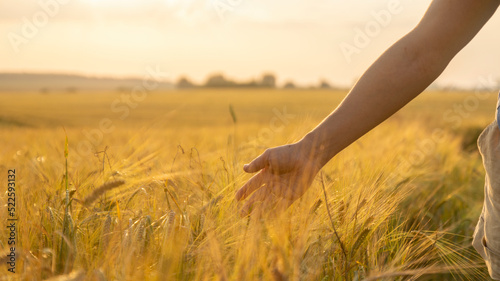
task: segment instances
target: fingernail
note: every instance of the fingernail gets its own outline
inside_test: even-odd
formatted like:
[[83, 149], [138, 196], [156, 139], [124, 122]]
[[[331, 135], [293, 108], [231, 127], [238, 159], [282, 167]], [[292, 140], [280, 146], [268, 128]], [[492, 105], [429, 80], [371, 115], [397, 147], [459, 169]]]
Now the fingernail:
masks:
[[245, 164], [243, 167], [243, 168], [245, 171], [248, 170], [249, 164]]

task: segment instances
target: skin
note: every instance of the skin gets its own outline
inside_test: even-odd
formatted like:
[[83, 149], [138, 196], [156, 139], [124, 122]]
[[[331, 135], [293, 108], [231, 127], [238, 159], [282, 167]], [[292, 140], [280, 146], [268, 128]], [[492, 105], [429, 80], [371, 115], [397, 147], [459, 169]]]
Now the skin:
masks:
[[257, 173], [236, 192], [237, 201], [246, 200], [241, 210], [243, 216], [257, 209], [266, 212], [272, 210], [277, 213], [287, 208], [305, 193], [322, 167], [339, 152], [388, 118], [412, 100], [430, 85], [444, 70], [456, 54], [470, 42], [495, 12], [500, 4], [500, 0], [434, 0], [417, 26], [383, 53], [366, 71], [337, 108], [315, 128], [299, 141], [295, 143], [268, 149], [250, 163], [243, 166], [246, 173]]

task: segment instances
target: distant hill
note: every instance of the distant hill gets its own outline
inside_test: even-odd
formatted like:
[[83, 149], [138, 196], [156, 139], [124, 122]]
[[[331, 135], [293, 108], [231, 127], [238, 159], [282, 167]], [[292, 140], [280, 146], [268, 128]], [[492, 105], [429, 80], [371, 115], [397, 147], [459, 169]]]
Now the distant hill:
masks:
[[[75, 93], [89, 91], [128, 91], [137, 86], [142, 86], [143, 80], [139, 78], [127, 78], [91, 77], [76, 75], [54, 74], [12, 73], [0, 73], [0, 92], [36, 92], [45, 93], [58, 92]], [[167, 82], [161, 82], [155, 90], [166, 90], [174, 88], [174, 84]]]

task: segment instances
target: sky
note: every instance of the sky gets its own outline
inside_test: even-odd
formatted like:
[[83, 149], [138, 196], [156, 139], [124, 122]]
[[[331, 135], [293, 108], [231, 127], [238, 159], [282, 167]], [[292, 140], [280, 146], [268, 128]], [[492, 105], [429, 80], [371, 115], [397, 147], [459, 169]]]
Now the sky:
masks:
[[[301, 85], [317, 84], [322, 78], [341, 87], [351, 85], [382, 52], [416, 25], [431, 1], [427, 0], [322, 0], [150, 0], [22, 0], [16, 1], [0, 0], [0, 72], [39, 72], [80, 74], [92, 76], [145, 76], [147, 67], [160, 68], [173, 81], [184, 75], [199, 83], [204, 81], [209, 74], [220, 73], [237, 80], [255, 79], [268, 72], [276, 74], [280, 83], [292, 80]], [[476, 38], [454, 60], [438, 80], [439, 85], [473, 87], [485, 79], [498, 79], [500, 75], [500, 37], [497, 32], [500, 25], [500, 12], [498, 12]], [[346, 46], [355, 47], [356, 53], [346, 54]], [[355, 40], [363, 36], [363, 44]]]

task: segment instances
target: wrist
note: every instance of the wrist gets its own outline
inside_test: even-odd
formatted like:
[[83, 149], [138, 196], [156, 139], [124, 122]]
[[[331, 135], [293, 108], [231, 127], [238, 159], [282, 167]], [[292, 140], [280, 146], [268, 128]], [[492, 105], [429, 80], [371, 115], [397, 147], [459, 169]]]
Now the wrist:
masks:
[[328, 163], [331, 158], [336, 154], [328, 148], [328, 147], [320, 137], [313, 131], [307, 134], [298, 142], [299, 144], [300, 150], [305, 152], [307, 158], [321, 168]]

